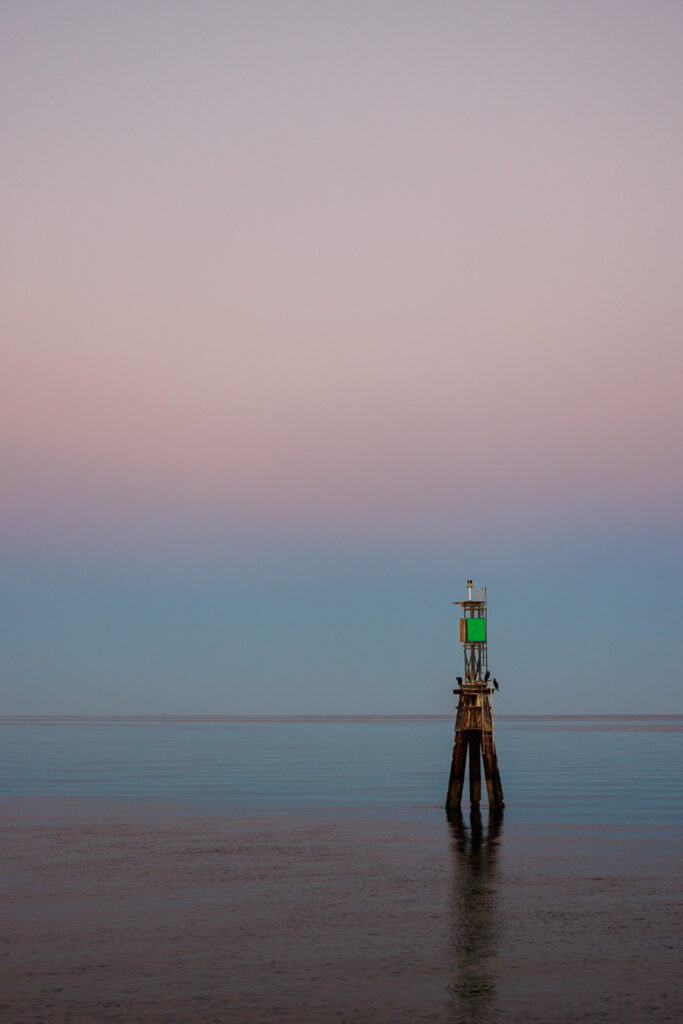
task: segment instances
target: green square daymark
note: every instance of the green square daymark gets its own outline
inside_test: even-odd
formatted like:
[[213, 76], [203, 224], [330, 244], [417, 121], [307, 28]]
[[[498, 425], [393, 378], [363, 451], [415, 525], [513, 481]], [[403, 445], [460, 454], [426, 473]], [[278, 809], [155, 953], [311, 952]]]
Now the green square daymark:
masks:
[[468, 643], [482, 643], [486, 642], [486, 619], [478, 617], [473, 617], [466, 620], [467, 640]]

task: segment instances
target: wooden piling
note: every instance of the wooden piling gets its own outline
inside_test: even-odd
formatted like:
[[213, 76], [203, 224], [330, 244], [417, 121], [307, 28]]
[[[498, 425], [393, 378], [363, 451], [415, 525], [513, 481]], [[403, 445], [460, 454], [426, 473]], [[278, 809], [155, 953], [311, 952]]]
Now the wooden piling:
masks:
[[465, 772], [467, 749], [467, 742], [463, 732], [457, 732], [453, 748], [451, 769], [448, 788], [446, 804], [447, 810], [455, 810], [460, 808]]
[[482, 736], [482, 750], [489, 807], [495, 810], [504, 808], [504, 799], [502, 785], [498, 768], [496, 752], [492, 734], [488, 733]]
[[478, 807], [481, 799], [481, 766], [480, 762], [481, 752], [481, 734], [474, 730], [469, 731], [469, 779], [470, 803], [473, 808]]

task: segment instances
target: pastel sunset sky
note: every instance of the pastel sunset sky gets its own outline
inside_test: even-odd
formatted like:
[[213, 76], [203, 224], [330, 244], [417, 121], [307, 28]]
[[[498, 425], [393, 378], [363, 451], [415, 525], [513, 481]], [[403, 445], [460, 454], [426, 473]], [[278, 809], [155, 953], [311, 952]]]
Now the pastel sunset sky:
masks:
[[0, 713], [448, 713], [461, 660], [455, 608], [467, 575], [490, 588], [490, 664], [501, 680], [500, 713], [681, 712], [683, 515], [682, 69], [683, 6], [669, 2], [263, 2], [30, 2], [0, 2], [0, 112], [2, 221], [0, 331], [0, 595], [6, 626]]

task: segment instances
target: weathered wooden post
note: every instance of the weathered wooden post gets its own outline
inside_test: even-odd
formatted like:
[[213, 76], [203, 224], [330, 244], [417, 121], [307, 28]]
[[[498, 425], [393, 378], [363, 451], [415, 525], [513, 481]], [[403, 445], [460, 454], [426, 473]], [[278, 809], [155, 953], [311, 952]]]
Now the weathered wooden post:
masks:
[[491, 699], [494, 691], [488, 684], [489, 676], [487, 657], [487, 592], [485, 587], [476, 587], [476, 598], [472, 598], [473, 582], [469, 578], [466, 584], [468, 597], [465, 601], [453, 602], [463, 608], [463, 616], [460, 620], [460, 637], [464, 650], [464, 676], [453, 693], [458, 695], [453, 753], [446, 803], [447, 811], [460, 808], [468, 751], [469, 762], [470, 805], [478, 808], [481, 796], [480, 754], [483, 758], [489, 808], [495, 811], [502, 810], [504, 801], [495, 748]]

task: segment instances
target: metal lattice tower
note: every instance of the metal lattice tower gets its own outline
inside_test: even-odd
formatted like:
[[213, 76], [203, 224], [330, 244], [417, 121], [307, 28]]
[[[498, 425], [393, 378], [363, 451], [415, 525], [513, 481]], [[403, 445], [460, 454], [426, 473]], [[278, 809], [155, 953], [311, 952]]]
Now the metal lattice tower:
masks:
[[501, 811], [504, 806], [503, 793], [496, 756], [491, 702], [493, 691], [485, 677], [488, 671], [487, 632], [487, 592], [485, 587], [477, 587], [473, 599], [473, 580], [467, 579], [467, 600], [453, 603], [462, 607], [463, 616], [460, 620], [460, 638], [464, 652], [464, 674], [462, 683], [453, 691], [458, 697], [452, 762], [446, 804], [447, 811], [460, 807], [468, 751], [469, 759], [470, 802], [472, 807], [478, 807], [481, 797], [481, 781], [480, 758], [483, 759], [489, 809]]

